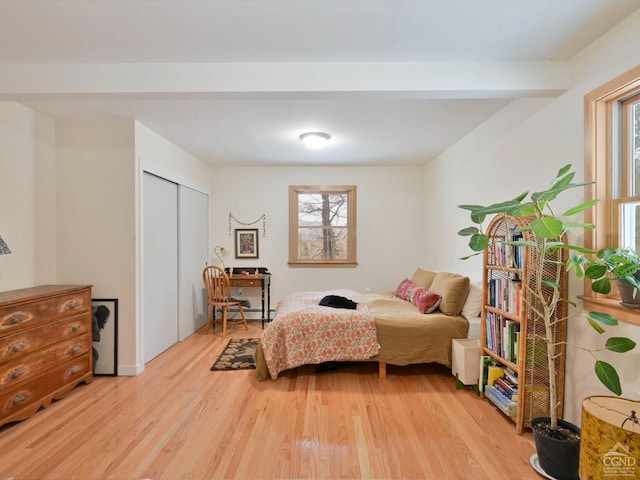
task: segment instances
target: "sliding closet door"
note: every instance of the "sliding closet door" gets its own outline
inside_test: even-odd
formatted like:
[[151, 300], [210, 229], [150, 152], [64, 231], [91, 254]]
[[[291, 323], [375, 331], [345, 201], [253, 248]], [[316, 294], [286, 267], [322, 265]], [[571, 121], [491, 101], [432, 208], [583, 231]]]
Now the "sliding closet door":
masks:
[[179, 185], [179, 270], [180, 274], [179, 283], [179, 310], [178, 337], [182, 340], [193, 333], [205, 324], [207, 319], [206, 298], [202, 276], [203, 269], [207, 265], [209, 256], [209, 216], [208, 211], [209, 199], [208, 195], [184, 186]]
[[144, 358], [145, 364], [178, 341], [178, 185], [174, 183], [145, 172], [143, 179], [143, 263], [144, 285], [143, 289], [144, 303]]

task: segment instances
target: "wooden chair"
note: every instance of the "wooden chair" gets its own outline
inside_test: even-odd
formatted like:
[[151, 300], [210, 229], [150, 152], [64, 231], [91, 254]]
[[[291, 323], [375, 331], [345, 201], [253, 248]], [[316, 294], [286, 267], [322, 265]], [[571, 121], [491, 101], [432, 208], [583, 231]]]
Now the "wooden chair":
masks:
[[[222, 323], [222, 335], [225, 339], [227, 328], [227, 324], [232, 325], [243, 322], [246, 331], [248, 326], [243, 308], [241, 302], [233, 299], [231, 293], [231, 288], [229, 278], [223, 269], [217, 266], [207, 266], [203, 272], [203, 280], [208, 293], [209, 314], [205, 335], [211, 326], [215, 329], [215, 323]], [[228, 306], [237, 307], [242, 318], [240, 319], [228, 322]], [[222, 314], [222, 319], [214, 319], [216, 307], [220, 307]]]

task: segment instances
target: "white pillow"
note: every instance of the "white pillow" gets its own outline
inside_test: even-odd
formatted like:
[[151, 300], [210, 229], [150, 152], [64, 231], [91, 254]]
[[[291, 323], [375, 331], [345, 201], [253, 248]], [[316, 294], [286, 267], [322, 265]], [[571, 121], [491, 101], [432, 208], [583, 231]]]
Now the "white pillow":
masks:
[[481, 282], [474, 282], [470, 284], [469, 291], [462, 310], [460, 314], [468, 320], [469, 320], [480, 316], [482, 305], [482, 286]]

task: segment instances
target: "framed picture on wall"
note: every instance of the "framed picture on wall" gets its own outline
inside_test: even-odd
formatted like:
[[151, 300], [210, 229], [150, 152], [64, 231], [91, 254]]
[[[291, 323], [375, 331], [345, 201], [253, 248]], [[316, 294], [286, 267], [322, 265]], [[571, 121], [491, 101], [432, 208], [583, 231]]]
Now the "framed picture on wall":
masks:
[[258, 229], [235, 229], [235, 258], [259, 258], [258, 251]]
[[94, 375], [99, 376], [117, 376], [117, 356], [118, 322], [118, 299], [92, 299], [93, 339], [93, 353]]

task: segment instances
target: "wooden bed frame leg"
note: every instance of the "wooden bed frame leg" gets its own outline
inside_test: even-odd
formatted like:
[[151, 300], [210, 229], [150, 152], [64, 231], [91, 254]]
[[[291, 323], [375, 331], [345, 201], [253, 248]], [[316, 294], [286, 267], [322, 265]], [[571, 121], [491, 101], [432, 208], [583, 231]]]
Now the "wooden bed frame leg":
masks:
[[379, 364], [379, 379], [386, 379], [386, 363], [384, 362], [378, 362]]

